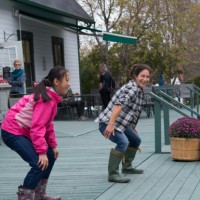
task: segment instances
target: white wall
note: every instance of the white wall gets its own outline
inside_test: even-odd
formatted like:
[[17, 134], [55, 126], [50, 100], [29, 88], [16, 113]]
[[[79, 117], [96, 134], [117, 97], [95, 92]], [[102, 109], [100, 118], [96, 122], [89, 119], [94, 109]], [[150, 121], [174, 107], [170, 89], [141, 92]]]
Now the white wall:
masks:
[[[73, 92], [80, 92], [79, 66], [78, 53], [78, 46], [77, 35], [74, 33], [61, 27], [55, 26], [50, 25], [50, 24], [28, 18], [23, 16], [20, 18], [21, 24], [21, 30], [28, 31], [33, 33], [34, 56], [34, 60], [36, 80], [41, 80], [45, 76], [46, 76], [50, 68], [53, 67], [53, 62], [52, 47], [51, 38], [52, 36], [56, 37], [60, 37], [64, 39], [64, 47], [65, 67], [69, 69], [71, 77], [71, 83]], [[19, 17], [14, 17], [13, 12], [13, 3], [9, 1], [1, 1], [0, 12], [0, 43], [4, 41], [4, 37], [3, 30], [8, 34], [16, 34], [11, 36], [8, 41], [16, 41], [17, 39], [16, 30], [19, 29]], [[43, 62], [44, 58], [46, 62], [46, 67], [43, 67]]]
[[4, 30], [6, 34], [6, 39], [9, 35], [14, 34], [16, 34], [9, 38], [9, 41], [16, 41], [17, 39], [16, 31], [19, 27], [18, 26], [17, 18], [14, 17], [12, 13], [13, 11], [13, 6], [12, 2], [4, 0], [1, 0], [0, 7], [0, 42], [4, 42]]

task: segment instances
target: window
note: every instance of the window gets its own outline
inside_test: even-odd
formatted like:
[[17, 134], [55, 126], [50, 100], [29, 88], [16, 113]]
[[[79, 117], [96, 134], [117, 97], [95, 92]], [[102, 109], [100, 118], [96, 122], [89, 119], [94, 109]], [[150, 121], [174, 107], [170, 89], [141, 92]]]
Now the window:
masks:
[[64, 42], [63, 38], [53, 37], [52, 38], [52, 46], [53, 58], [54, 66], [64, 66]]

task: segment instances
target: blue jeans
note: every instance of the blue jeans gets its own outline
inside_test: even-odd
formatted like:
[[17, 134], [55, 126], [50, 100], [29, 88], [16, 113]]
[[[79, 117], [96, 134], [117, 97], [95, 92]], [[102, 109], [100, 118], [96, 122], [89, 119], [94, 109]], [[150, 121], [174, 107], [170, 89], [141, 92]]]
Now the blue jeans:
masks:
[[[127, 127], [125, 131], [123, 132], [121, 132], [117, 130], [115, 130], [115, 134], [113, 137], [112, 133], [108, 139], [117, 144], [115, 148], [115, 150], [120, 151], [118, 152], [124, 153], [129, 145], [129, 147], [138, 148], [140, 146], [141, 140], [138, 134], [134, 132], [134, 131], [131, 127]], [[103, 123], [99, 123], [99, 129], [102, 134], [102, 136], [107, 126], [107, 124]]]
[[27, 189], [35, 189], [42, 178], [43, 179], [48, 179], [52, 169], [55, 162], [53, 151], [51, 148], [48, 148], [47, 155], [49, 163], [47, 169], [43, 170], [39, 168], [37, 164], [39, 159], [39, 155], [36, 152], [31, 141], [26, 137], [12, 134], [7, 132], [3, 130], [1, 130], [1, 135], [4, 142], [9, 148], [18, 153], [23, 160], [29, 164], [31, 168], [24, 180], [23, 187]]

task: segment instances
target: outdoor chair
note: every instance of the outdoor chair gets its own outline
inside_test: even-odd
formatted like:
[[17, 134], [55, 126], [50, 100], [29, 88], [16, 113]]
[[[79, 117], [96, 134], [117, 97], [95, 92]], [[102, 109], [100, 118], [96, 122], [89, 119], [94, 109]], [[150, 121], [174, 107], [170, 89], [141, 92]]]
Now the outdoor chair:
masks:
[[96, 115], [97, 116], [99, 115], [102, 110], [102, 106], [103, 108], [101, 97], [98, 89], [96, 87], [95, 89], [91, 89], [91, 96], [93, 97], [93, 101], [91, 107], [92, 105], [92, 110]]
[[69, 119], [70, 120], [75, 118], [75, 112], [74, 107], [72, 107], [65, 104], [67, 103], [61, 103], [63, 104], [59, 104], [57, 108], [57, 113], [55, 117], [55, 120]]
[[183, 98], [185, 104], [189, 103], [194, 105], [194, 98], [195, 100], [194, 95], [193, 91], [192, 93], [192, 96], [190, 96], [190, 89], [189, 91], [188, 87], [192, 89], [194, 88], [193, 84], [181, 84], [180, 87], [180, 97]]
[[151, 118], [149, 117], [153, 116], [154, 112], [154, 104], [153, 100], [149, 94], [151, 91], [152, 93], [152, 85], [148, 85], [143, 89], [144, 93], [144, 100], [143, 109], [146, 113], [148, 118]]

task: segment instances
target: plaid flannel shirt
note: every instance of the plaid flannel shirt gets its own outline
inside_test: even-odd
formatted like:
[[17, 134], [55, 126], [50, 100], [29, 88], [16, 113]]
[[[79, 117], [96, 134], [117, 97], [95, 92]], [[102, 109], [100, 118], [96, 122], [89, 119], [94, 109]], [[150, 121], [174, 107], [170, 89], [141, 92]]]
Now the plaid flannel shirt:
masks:
[[144, 94], [142, 89], [137, 86], [135, 82], [132, 80], [126, 84], [121, 87], [115, 94], [112, 98], [107, 107], [104, 111], [102, 111], [95, 121], [97, 122], [104, 123], [108, 124], [112, 113], [112, 111], [115, 105], [121, 105], [122, 109], [120, 113], [115, 122], [115, 129], [121, 132], [125, 131], [125, 129], [129, 126], [133, 127], [134, 129], [137, 124], [142, 110], [142, 106], [144, 103]]

